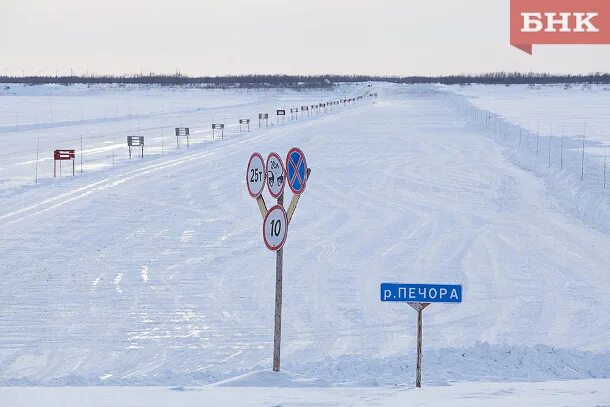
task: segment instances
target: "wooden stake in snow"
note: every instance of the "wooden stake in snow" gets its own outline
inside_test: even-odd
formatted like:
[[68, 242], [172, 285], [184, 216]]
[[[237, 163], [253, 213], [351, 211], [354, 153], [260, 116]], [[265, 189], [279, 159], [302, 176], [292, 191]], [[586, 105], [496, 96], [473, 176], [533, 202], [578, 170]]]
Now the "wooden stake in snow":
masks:
[[37, 183], [38, 175], [37, 177], [38, 171], [39, 151], [40, 140], [39, 135], [39, 129], [37, 121], [37, 116], [36, 112], [34, 113], [35, 117], [35, 123], [37, 138], [36, 160], [35, 167], [35, 183]]
[[551, 134], [549, 134], [548, 154], [548, 168], [550, 168], [551, 164], [551, 147], [552, 135], [552, 131]]
[[80, 139], [80, 173], [83, 173], [83, 138], [81, 134]]
[[564, 139], [563, 130], [562, 128], [561, 145], [561, 150], [560, 155], [561, 153], [560, 163], [560, 167], [562, 171], [563, 169], [563, 149]]
[[582, 150], [581, 169], [581, 181], [585, 180], [584, 179], [584, 154], [585, 138], [586, 134], [585, 133], [585, 125], [583, 122], [583, 131]]
[[585, 180], [584, 179], [584, 150], [585, 142], [585, 138], [583, 135], [582, 146], [582, 150], [581, 167], [581, 181]]

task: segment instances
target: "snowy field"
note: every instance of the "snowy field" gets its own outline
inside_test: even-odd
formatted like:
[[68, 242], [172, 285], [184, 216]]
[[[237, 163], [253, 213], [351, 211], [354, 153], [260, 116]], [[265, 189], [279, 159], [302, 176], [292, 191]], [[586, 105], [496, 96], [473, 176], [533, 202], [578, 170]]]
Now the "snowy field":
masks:
[[[610, 278], [610, 189], [604, 191], [595, 179], [572, 179], [570, 170], [580, 165], [578, 151], [565, 152], [565, 170], [550, 172], [531, 148], [515, 148], [517, 127], [540, 116], [497, 104], [490, 94], [513, 96], [517, 88], [489, 87], [476, 98], [436, 87], [381, 84], [343, 86], [329, 92], [287, 92], [35, 87], [5, 89], [1, 97], [0, 141], [3, 147], [0, 159], [0, 383], [0, 405], [39, 405], [41, 399], [61, 405], [109, 405], [118, 396], [122, 405], [139, 405], [148, 398], [162, 405], [185, 405], [211, 399], [221, 405], [304, 405], [396, 405], [411, 401], [427, 405], [516, 405], [609, 405], [610, 349]], [[250, 153], [277, 151], [282, 157], [294, 145], [305, 151], [312, 174], [290, 227], [284, 253], [284, 298], [281, 367], [292, 374], [269, 375], [272, 355], [275, 257], [262, 243], [260, 215], [242, 180]], [[385, 281], [464, 284], [464, 303], [457, 305], [433, 304], [424, 311], [423, 391], [413, 389], [417, 314], [406, 305], [379, 302], [379, 284]], [[370, 89], [380, 96], [322, 114], [275, 125], [274, 110], [364, 94]], [[557, 88], [557, 92], [577, 92], [586, 103], [557, 105], [552, 115], [585, 115], [592, 130], [608, 121], [603, 90], [582, 91]], [[52, 179], [52, 148], [79, 148], [81, 134], [84, 141], [83, 174], [77, 156], [77, 176]], [[125, 136], [140, 133], [148, 140], [145, 159], [128, 161]], [[175, 149], [174, 126], [190, 126], [194, 136], [190, 149]], [[492, 131], [478, 111], [501, 116], [509, 125], [506, 138]], [[231, 123], [224, 139], [211, 139], [211, 122]], [[258, 130], [256, 116], [267, 111], [274, 125]], [[33, 184], [37, 139], [40, 143], [39, 184]], [[236, 131], [238, 118], [252, 118], [250, 133]], [[42, 112], [52, 97], [53, 117], [32, 111]], [[586, 170], [595, 171], [600, 162], [591, 160]], [[157, 387], [72, 387], [71, 386], [161, 386]], [[236, 391], [234, 386], [254, 386], [258, 389]]]
[[146, 406], [153, 407], [187, 407], [203, 405], [234, 406], [275, 406], [298, 407], [323, 406], [382, 406], [393, 407], [416, 406], [488, 407], [492, 405], [498, 407], [530, 406], [543, 407], [572, 406], [607, 406], [610, 399], [610, 380], [606, 379], [572, 381], [492, 383], [466, 382], [448, 386], [415, 389], [402, 386], [396, 387], [360, 388], [356, 391], [352, 388], [339, 387], [323, 388], [281, 386], [271, 387], [229, 387], [212, 385], [197, 388], [181, 387], [166, 388], [160, 387], [22, 387], [0, 388], [0, 400], [6, 400], [5, 407], [31, 406], [61, 407], [70, 406], [105, 407], [111, 406], [132, 407]]

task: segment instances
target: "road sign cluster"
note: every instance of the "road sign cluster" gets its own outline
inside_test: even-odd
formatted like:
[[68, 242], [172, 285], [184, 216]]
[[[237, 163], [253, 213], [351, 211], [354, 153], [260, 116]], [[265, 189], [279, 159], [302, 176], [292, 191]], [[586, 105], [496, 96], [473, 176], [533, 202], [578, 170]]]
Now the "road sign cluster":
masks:
[[[270, 153], [265, 163], [260, 153], [253, 153], [248, 162], [246, 173], [246, 184], [250, 196], [257, 199], [263, 218], [263, 237], [265, 245], [271, 250], [277, 250], [281, 249], [285, 241], [288, 223], [293, 214], [300, 195], [304, 192], [307, 183], [308, 171], [307, 163], [304, 154], [300, 149], [295, 147], [289, 151], [284, 162], [280, 156], [274, 152]], [[273, 218], [274, 222], [271, 228], [266, 228], [267, 219], [271, 214], [271, 209], [267, 210], [262, 193], [266, 185], [271, 197], [278, 199], [278, 204], [272, 208], [274, 213]], [[286, 182], [294, 195], [291, 204], [288, 209], [288, 214], [283, 207], [283, 196]], [[276, 212], [283, 212], [283, 216], [279, 216]]]
[[[286, 241], [288, 228], [301, 194], [304, 192], [307, 180], [310, 173], [303, 152], [295, 147], [288, 152], [285, 162], [291, 169], [287, 170], [281, 157], [275, 151], [269, 154], [265, 163], [261, 154], [255, 152], [249, 158], [246, 170], [246, 183], [248, 192], [251, 197], [256, 198], [260, 213], [263, 219], [262, 230], [264, 244], [270, 250], [276, 252], [276, 280], [273, 370], [279, 371], [280, 365], [281, 320], [283, 265], [283, 247]], [[287, 211], [284, 207], [284, 191], [286, 180], [294, 194]], [[277, 199], [277, 204], [268, 209], [262, 195], [266, 185], [272, 197]]]

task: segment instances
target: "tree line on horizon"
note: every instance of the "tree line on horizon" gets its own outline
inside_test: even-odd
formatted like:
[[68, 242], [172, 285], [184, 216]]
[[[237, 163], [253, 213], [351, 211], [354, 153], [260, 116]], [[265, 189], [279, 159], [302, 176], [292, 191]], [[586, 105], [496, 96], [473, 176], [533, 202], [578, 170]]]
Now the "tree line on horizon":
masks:
[[348, 83], [381, 81], [408, 84], [427, 84], [434, 83], [450, 85], [484, 84], [495, 85], [503, 85], [524, 84], [528, 85], [549, 84], [610, 84], [610, 73], [594, 73], [581, 75], [565, 74], [505, 72], [496, 72], [473, 75], [421, 76], [404, 76], [340, 75], [237, 75], [206, 77], [191, 77], [180, 74], [170, 75], [96, 75], [74, 76], [0, 76], [0, 83], [7, 83], [32, 85], [47, 84], [61, 84], [65, 85], [78, 84], [132, 84], [174, 86], [192, 86], [210, 88], [293, 88], [297, 89], [328, 88], [338, 83]]

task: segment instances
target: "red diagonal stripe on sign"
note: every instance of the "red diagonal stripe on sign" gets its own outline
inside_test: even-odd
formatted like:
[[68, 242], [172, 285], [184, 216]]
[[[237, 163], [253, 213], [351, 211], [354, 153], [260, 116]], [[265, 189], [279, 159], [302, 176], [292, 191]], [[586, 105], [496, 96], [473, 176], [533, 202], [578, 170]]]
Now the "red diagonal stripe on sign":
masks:
[[301, 183], [301, 187], [304, 183], [304, 180], [300, 177], [299, 172], [299, 168], [301, 164], [303, 161], [303, 156], [301, 155], [298, 163], [295, 168], [295, 177], [296, 175]]

